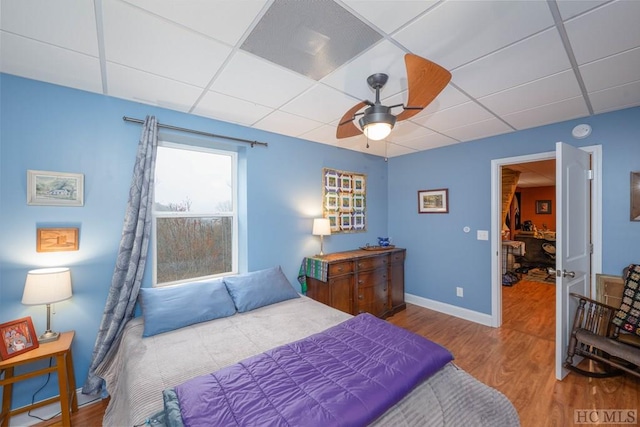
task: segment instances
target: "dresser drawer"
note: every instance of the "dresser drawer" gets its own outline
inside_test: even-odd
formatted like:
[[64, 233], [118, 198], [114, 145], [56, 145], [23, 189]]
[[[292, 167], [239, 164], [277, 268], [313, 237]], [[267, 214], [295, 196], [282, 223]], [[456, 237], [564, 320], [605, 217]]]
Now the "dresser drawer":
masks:
[[388, 254], [383, 255], [358, 259], [356, 261], [357, 267], [359, 271], [376, 269], [388, 265], [389, 259]]
[[405, 251], [396, 251], [398, 252], [394, 252], [389, 256], [391, 257], [391, 261], [389, 262], [399, 262], [404, 261], [405, 255]]
[[357, 274], [357, 283], [358, 287], [369, 287], [376, 286], [381, 284], [385, 284], [385, 287], [388, 280], [388, 276], [386, 268], [381, 270], [375, 270], [363, 272]]
[[329, 264], [328, 271], [330, 277], [339, 275], [352, 273], [354, 269], [353, 266], [353, 262], [349, 261], [341, 262], [333, 263]]

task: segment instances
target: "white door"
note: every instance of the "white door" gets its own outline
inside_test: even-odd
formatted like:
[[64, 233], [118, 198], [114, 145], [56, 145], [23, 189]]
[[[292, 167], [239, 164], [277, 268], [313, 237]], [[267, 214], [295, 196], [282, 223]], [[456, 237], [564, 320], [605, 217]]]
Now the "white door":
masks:
[[590, 153], [558, 141], [556, 145], [556, 195], [557, 213], [556, 284], [556, 378], [562, 380], [569, 372], [562, 366], [565, 358], [570, 330], [577, 305], [576, 300], [568, 295], [572, 292], [586, 296], [590, 295], [591, 248], [590, 235], [591, 214], [590, 209], [591, 186]]

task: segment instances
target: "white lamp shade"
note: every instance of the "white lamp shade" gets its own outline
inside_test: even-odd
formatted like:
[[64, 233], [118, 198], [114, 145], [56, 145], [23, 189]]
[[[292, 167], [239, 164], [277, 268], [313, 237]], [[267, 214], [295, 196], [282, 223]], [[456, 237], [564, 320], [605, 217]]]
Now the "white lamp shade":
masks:
[[327, 218], [316, 218], [313, 222], [313, 227], [312, 234], [322, 236], [331, 234], [330, 220]]
[[28, 272], [25, 284], [22, 300], [22, 304], [29, 305], [40, 305], [49, 304], [69, 299], [72, 295], [71, 278], [69, 268], [64, 267], [62, 268], [47, 268], [32, 270]]
[[381, 122], [373, 123], [369, 124], [364, 127], [363, 131], [367, 138], [371, 140], [381, 140], [387, 137], [390, 133], [392, 128], [392, 124]]

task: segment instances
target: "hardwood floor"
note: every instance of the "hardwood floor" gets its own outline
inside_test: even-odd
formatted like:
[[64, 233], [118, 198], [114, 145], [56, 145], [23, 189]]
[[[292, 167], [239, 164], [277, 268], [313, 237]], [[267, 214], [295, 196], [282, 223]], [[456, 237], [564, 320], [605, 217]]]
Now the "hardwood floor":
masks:
[[[503, 324], [501, 328], [491, 328], [409, 304], [405, 310], [388, 319], [392, 323], [420, 334], [448, 348], [454, 355], [456, 364], [483, 382], [499, 390], [509, 398], [517, 410], [523, 427], [553, 426], [562, 427], [574, 425], [574, 409], [640, 409], [640, 379], [623, 376], [606, 379], [591, 379], [571, 372], [563, 381], [556, 381], [554, 374], [555, 304], [555, 289], [553, 285], [538, 282], [522, 281], [511, 287], [503, 287]], [[75, 426], [99, 426], [106, 406], [104, 402], [84, 407], [71, 418]], [[61, 421], [52, 420], [37, 426], [59, 426]]]

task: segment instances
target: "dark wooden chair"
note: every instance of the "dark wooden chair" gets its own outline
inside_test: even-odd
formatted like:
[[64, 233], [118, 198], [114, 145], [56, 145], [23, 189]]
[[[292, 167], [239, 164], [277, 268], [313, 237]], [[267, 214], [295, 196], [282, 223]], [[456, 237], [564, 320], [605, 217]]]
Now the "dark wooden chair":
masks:
[[[640, 339], [621, 330], [611, 322], [619, 308], [605, 304], [577, 294], [572, 293], [571, 296], [579, 300], [579, 305], [576, 312], [569, 341], [568, 352], [564, 366], [568, 369], [592, 377], [608, 377], [624, 373], [628, 373], [640, 378]], [[604, 372], [599, 372], [586, 370], [574, 365], [574, 356], [581, 356], [603, 364]]]

